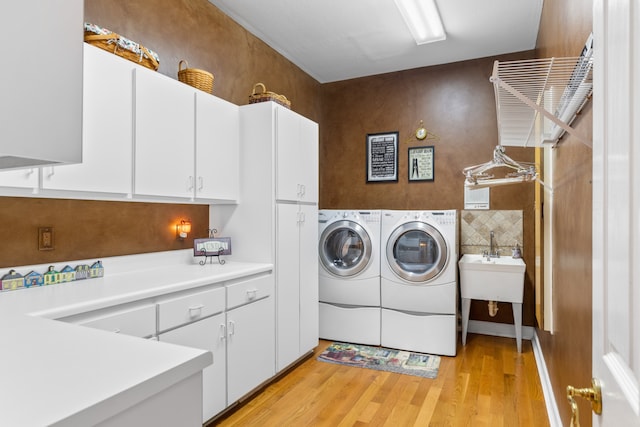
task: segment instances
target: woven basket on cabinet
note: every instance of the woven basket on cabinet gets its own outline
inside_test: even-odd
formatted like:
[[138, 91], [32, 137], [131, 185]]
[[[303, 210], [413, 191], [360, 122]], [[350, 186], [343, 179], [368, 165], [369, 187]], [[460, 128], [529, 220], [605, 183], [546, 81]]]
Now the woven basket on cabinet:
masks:
[[267, 91], [265, 85], [262, 83], [255, 83], [252, 94], [249, 97], [249, 102], [250, 104], [269, 101], [273, 101], [289, 109], [291, 108], [291, 103], [284, 95], [280, 95], [273, 92]]
[[210, 73], [203, 70], [192, 68], [188, 68], [188, 64], [186, 60], [179, 61], [178, 80], [205, 92], [212, 93], [213, 88], [214, 76]]

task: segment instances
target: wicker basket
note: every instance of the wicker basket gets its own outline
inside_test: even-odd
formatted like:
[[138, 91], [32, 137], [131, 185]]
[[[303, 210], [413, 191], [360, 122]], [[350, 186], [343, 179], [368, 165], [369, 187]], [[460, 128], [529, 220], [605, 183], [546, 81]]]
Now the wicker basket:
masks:
[[123, 37], [118, 34], [92, 24], [85, 23], [84, 28], [84, 41], [87, 43], [124, 58], [150, 69], [158, 71], [159, 66], [159, 56], [154, 52], [137, 43]]
[[249, 102], [250, 104], [269, 101], [273, 101], [289, 109], [291, 108], [291, 103], [284, 95], [280, 95], [273, 92], [267, 91], [265, 85], [262, 83], [256, 83], [253, 88], [253, 92], [249, 97]]
[[188, 64], [186, 60], [179, 61], [178, 80], [205, 92], [212, 93], [213, 88], [214, 76], [210, 73], [203, 70], [192, 68], [188, 68]]

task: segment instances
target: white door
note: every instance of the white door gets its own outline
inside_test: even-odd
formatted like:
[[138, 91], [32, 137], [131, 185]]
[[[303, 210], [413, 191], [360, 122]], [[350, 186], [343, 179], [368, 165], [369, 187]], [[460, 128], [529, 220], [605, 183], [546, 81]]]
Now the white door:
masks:
[[[640, 282], [640, 264], [638, 260], [640, 245], [640, 157], [638, 127], [640, 120], [640, 57], [636, 54], [640, 46], [640, 36], [634, 29], [640, 28], [640, 4], [634, 0], [595, 0], [593, 17], [594, 35], [593, 186], [593, 376], [601, 382], [603, 403], [601, 415], [593, 415], [593, 426], [625, 426], [640, 425], [640, 310], [640, 294], [637, 290]], [[588, 415], [582, 413], [581, 417], [584, 421]]]
[[44, 167], [42, 171], [42, 189], [115, 193], [130, 194], [132, 190], [132, 143], [133, 121], [133, 63], [86, 43], [84, 47], [83, 114], [83, 158], [81, 164]]
[[300, 287], [299, 291], [300, 305], [300, 355], [318, 346], [319, 328], [319, 302], [318, 279], [318, 254], [317, 250], [318, 234], [318, 210], [316, 205], [300, 205], [300, 218], [299, 222], [300, 234]]
[[193, 198], [195, 183], [194, 169], [195, 165], [195, 142], [195, 89], [180, 82], [153, 71], [138, 66], [135, 71], [135, 87], [134, 190], [137, 195], [162, 196], [180, 198]]
[[276, 367], [278, 372], [293, 363], [300, 356], [300, 236], [300, 213], [297, 204], [278, 203], [277, 210], [277, 248], [276, 259], [277, 283], [276, 292], [277, 298], [276, 307], [277, 331], [276, 340], [277, 344]]
[[225, 409], [226, 405], [226, 366], [225, 313], [220, 313], [159, 335], [159, 341], [165, 342], [211, 351], [213, 355], [213, 364], [206, 367], [203, 371], [202, 381], [203, 385], [203, 419], [203, 424], [218, 413]]
[[240, 169], [239, 152], [239, 111], [238, 106], [211, 95], [197, 91], [196, 96], [196, 189], [195, 198], [200, 199], [213, 199], [234, 202], [239, 199], [239, 173]]

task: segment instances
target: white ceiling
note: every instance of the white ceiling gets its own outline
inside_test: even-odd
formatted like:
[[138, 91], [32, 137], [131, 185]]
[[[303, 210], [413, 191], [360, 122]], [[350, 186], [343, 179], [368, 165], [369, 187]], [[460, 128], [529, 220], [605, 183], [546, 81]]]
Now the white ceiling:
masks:
[[534, 49], [538, 32], [543, 0], [436, 0], [447, 35], [447, 40], [417, 46], [393, 0], [209, 0], [226, 14], [320, 82], [324, 83], [390, 72]]

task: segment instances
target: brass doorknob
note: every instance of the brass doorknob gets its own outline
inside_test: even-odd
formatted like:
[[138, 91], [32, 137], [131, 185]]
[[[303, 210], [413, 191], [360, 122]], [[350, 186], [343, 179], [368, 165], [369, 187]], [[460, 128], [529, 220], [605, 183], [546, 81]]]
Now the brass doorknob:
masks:
[[574, 398], [577, 396], [584, 398], [590, 401], [593, 412], [599, 416], [602, 412], [602, 399], [600, 383], [596, 378], [592, 378], [592, 384], [591, 388], [576, 388], [569, 385], [566, 392], [568, 401], [571, 407], [572, 412], [571, 423], [571, 427], [580, 427], [579, 418], [579, 411], [577, 403]]

